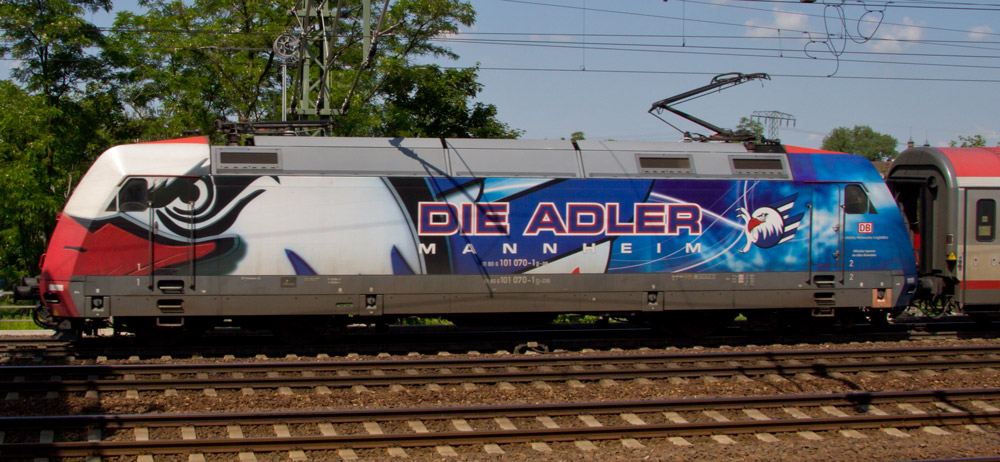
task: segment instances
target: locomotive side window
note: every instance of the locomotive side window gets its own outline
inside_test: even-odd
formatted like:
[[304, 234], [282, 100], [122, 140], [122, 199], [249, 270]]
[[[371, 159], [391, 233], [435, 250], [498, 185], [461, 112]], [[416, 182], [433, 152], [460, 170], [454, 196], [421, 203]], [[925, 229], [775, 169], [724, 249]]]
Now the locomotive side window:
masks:
[[850, 214], [864, 214], [869, 213], [869, 202], [867, 194], [861, 186], [852, 184], [845, 187], [845, 213]]
[[149, 197], [149, 191], [147, 181], [141, 178], [132, 178], [127, 181], [121, 189], [118, 196], [119, 209], [124, 212], [141, 212], [147, 209]]
[[992, 199], [979, 199], [976, 204], [976, 239], [980, 242], [991, 242], [995, 240], [996, 234], [996, 202]]

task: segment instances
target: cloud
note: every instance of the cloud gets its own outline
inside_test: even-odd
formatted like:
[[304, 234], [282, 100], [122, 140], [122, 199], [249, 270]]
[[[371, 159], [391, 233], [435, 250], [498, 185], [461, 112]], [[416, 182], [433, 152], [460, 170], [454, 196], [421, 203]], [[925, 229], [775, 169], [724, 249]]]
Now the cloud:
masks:
[[786, 32], [798, 33], [807, 30], [808, 17], [803, 14], [784, 11], [779, 8], [775, 8], [772, 17], [770, 21], [764, 21], [756, 19], [751, 19], [745, 22], [745, 26], [748, 28], [746, 35], [750, 37], [778, 37], [778, 30], [782, 31], [784, 37]]
[[994, 30], [990, 27], [986, 25], [980, 25], [972, 28], [968, 36], [970, 40], [976, 41], [980, 41], [988, 39], [987, 35], [994, 35]]
[[920, 40], [923, 35], [922, 23], [918, 24], [908, 17], [904, 17], [902, 23], [897, 25], [887, 25], [883, 24], [879, 29], [875, 36], [868, 44], [871, 51], [887, 53], [892, 52], [899, 52], [911, 46], [913, 41]]

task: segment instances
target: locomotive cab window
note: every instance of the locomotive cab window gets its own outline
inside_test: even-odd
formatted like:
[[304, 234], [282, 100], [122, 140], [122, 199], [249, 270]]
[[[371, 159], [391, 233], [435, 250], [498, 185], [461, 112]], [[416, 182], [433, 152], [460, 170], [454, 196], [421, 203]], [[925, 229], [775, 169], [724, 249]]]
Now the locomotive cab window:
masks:
[[120, 211], [127, 212], [141, 212], [147, 209], [149, 201], [149, 191], [147, 181], [142, 178], [131, 178], [124, 184], [119, 192], [118, 201]]
[[845, 196], [844, 205], [846, 214], [860, 214], [875, 213], [874, 208], [870, 202], [867, 194], [861, 186], [852, 184], [845, 187]]
[[976, 204], [976, 239], [980, 242], [991, 242], [995, 240], [996, 232], [996, 202], [992, 199], [979, 199]]

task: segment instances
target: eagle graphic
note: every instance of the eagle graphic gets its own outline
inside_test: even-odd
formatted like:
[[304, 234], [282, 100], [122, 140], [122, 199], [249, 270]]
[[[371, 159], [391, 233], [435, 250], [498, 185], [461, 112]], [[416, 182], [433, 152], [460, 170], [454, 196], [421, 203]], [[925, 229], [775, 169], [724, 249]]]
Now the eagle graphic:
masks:
[[771, 204], [757, 208], [751, 213], [745, 208], [741, 207], [737, 209], [738, 217], [744, 221], [744, 233], [746, 237], [746, 243], [738, 252], [747, 253], [753, 243], [760, 248], [769, 248], [788, 241], [793, 238], [804, 214], [790, 216], [786, 213], [793, 208], [797, 194], [777, 200]]

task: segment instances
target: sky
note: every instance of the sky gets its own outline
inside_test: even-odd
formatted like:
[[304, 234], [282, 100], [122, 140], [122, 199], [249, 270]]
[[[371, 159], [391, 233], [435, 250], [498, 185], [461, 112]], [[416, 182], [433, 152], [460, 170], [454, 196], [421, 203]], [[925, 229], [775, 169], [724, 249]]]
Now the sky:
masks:
[[[908, 140], [942, 147], [960, 136], [982, 135], [994, 147], [1000, 140], [1000, 0], [953, 1], [901, 0], [888, 3], [836, 0], [802, 3], [792, 0], [472, 0], [477, 23], [438, 41], [460, 55], [458, 60], [424, 59], [443, 66], [479, 66], [480, 102], [496, 105], [500, 119], [529, 139], [561, 139], [581, 130], [587, 139], [677, 141], [682, 133], [647, 113], [652, 102], [708, 84], [714, 75], [733, 72], [770, 74], [770, 80], [753, 81], [682, 104], [677, 108], [721, 127], [735, 128], [741, 117], [749, 117], [756, 111], [779, 111], [795, 118], [780, 124], [778, 136], [786, 144], [817, 148], [833, 128], [865, 125], [896, 138], [902, 150]], [[710, 131], [666, 112], [663, 117], [681, 129], [709, 135]], [[88, 18], [98, 26], [111, 26], [113, 14], [97, 13]], [[115, 1], [116, 10], [136, 10], [134, 0]], [[0, 75], [6, 75], [12, 62], [0, 61]]]
[[[733, 72], [770, 74], [771, 80], [750, 82], [682, 104], [677, 108], [722, 127], [732, 128], [755, 111], [780, 111], [796, 119], [781, 123], [778, 134], [783, 143], [818, 148], [833, 128], [866, 125], [898, 139], [902, 150], [908, 140], [940, 146], [964, 136], [981, 134], [992, 147], [1000, 143], [1000, 2], [897, 1], [891, 4], [851, 1], [804, 4], [795, 1], [565, 0], [472, 0], [477, 13], [476, 24], [443, 41], [462, 58], [439, 64], [451, 66], [480, 66], [481, 101], [497, 105], [501, 120], [525, 132], [523, 138], [559, 139], [581, 130], [587, 139], [654, 140], [673, 141], [681, 138], [681, 133], [647, 113], [652, 102], [708, 84], [714, 75]], [[712, 132], [666, 113], [667, 120], [684, 130], [707, 134]]]

